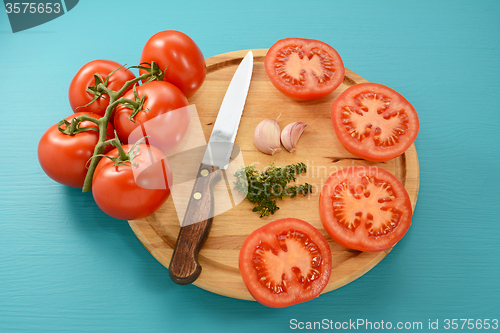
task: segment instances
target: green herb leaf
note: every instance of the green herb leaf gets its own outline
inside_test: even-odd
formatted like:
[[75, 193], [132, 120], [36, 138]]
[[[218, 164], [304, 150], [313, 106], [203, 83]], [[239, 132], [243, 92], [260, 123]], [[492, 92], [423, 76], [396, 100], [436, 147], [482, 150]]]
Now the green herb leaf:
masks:
[[260, 212], [260, 217], [268, 216], [274, 214], [279, 208], [276, 204], [276, 199], [285, 199], [288, 195], [292, 198], [300, 194], [304, 196], [311, 192], [312, 186], [306, 183], [302, 185], [292, 186], [288, 186], [289, 183], [297, 180], [297, 175], [307, 172], [307, 166], [302, 163], [288, 165], [284, 167], [278, 167], [273, 163], [268, 168], [263, 171], [259, 171], [253, 166], [243, 167], [234, 174], [236, 178], [234, 185], [235, 189], [240, 192], [245, 193], [248, 200], [256, 205], [252, 211], [256, 212]]

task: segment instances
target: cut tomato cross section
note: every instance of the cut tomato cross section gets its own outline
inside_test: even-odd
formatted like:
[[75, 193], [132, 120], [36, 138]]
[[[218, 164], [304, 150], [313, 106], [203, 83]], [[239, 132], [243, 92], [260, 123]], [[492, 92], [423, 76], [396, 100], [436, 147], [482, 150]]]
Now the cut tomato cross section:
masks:
[[328, 283], [331, 271], [332, 260], [330, 247], [326, 239], [318, 230], [308, 223], [302, 220], [293, 218], [287, 218], [272, 222], [254, 231], [245, 241], [240, 251], [239, 262], [240, 271], [245, 284], [251, 295], [259, 302], [270, 307], [284, 307], [309, 300], [319, 295]]
[[364, 167], [360, 166], [343, 169], [331, 175], [323, 186], [320, 198], [320, 214], [323, 226], [329, 235], [339, 244], [345, 247], [362, 251], [372, 252], [384, 250], [396, 244], [404, 235], [411, 225], [412, 213], [411, 201], [407, 192], [401, 182], [390, 173], [380, 168], [373, 166]]
[[309, 100], [319, 98], [327, 95], [336, 89], [342, 82], [344, 78], [345, 70], [341, 57], [335, 49], [326, 43], [317, 40], [298, 38], [288, 38], [277, 41], [269, 50], [265, 59], [265, 66], [266, 72], [274, 86], [285, 95], [294, 99], [301, 100]]
[[331, 117], [334, 130], [340, 142], [348, 151], [357, 156], [368, 160], [377, 162], [389, 160], [402, 154], [412, 145], [419, 131], [419, 121], [417, 113], [412, 105], [401, 95], [388, 87], [374, 83], [363, 83], [347, 88], [332, 104], [331, 111]]

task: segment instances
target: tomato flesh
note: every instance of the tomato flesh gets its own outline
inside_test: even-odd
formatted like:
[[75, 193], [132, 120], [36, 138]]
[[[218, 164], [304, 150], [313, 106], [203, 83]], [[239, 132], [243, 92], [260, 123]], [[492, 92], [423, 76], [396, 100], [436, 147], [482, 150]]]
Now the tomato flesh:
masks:
[[331, 111], [332, 123], [337, 136], [344, 147], [353, 154], [368, 160], [377, 162], [389, 160], [404, 153], [413, 143], [418, 133], [419, 127], [418, 115], [413, 107], [405, 98], [395, 91], [385, 86], [374, 83], [363, 83], [347, 88], [332, 104]]
[[240, 251], [239, 264], [243, 279], [251, 295], [259, 302], [270, 307], [284, 307], [309, 300], [319, 295], [323, 290], [328, 282], [331, 271], [331, 251], [328, 243], [322, 234], [307, 222], [292, 218], [286, 218], [272, 222], [254, 231], [245, 241]]
[[404, 235], [411, 225], [412, 211], [410, 198], [404, 187], [398, 179], [387, 171], [374, 166], [368, 167], [352, 167], [340, 170], [330, 176], [323, 187], [320, 197], [320, 213], [323, 226], [328, 233], [336, 242], [345, 247], [362, 251], [373, 252], [384, 250], [396, 244]]
[[327, 95], [337, 88], [343, 82], [345, 71], [341, 57], [334, 48], [323, 42], [311, 39], [293, 38], [288, 38], [279, 41], [270, 48], [265, 59], [265, 66], [266, 72], [274, 86], [281, 92], [290, 97], [299, 100], [309, 100], [322, 97]]

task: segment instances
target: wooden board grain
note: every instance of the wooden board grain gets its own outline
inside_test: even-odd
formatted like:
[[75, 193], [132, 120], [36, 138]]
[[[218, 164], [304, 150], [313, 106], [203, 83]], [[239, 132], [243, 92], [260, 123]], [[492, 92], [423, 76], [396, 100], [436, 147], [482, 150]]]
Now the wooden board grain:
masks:
[[[210, 235], [200, 252], [199, 259], [204, 270], [194, 284], [209, 291], [230, 297], [248, 300], [253, 299], [245, 287], [238, 268], [239, 249], [247, 236], [255, 229], [277, 219], [291, 217], [303, 219], [319, 229], [329, 242], [332, 251], [333, 261], [331, 278], [323, 293], [336, 289], [358, 278], [380, 262], [392, 249], [376, 253], [371, 253], [349, 250], [338, 245], [330, 238], [321, 225], [318, 208], [319, 191], [330, 174], [348, 166], [367, 165], [376, 165], [394, 174], [402, 181], [410, 196], [414, 208], [417, 200], [419, 184], [419, 170], [417, 153], [414, 145], [398, 158], [382, 163], [369, 162], [354, 156], [345, 150], [336, 138], [330, 119], [330, 104], [338, 95], [350, 86], [367, 81], [357, 74], [347, 69], [342, 85], [328, 96], [312, 101], [296, 101], [288, 98], [275, 89], [268, 79], [264, 67], [265, 49], [254, 50], [254, 71], [246, 104], [235, 143], [240, 147], [246, 165], [253, 164], [262, 169], [271, 163], [281, 166], [304, 161], [308, 168], [307, 173], [298, 179], [300, 183], [311, 183], [314, 189], [310, 195], [282, 201], [278, 203], [281, 209], [274, 215], [262, 219], [252, 211], [253, 205], [246, 200], [234, 208], [215, 217]], [[202, 87], [189, 101], [196, 106], [207, 142], [223, 97], [236, 68], [248, 50], [218, 55], [207, 59], [207, 77]], [[154, 214], [144, 219], [129, 221], [130, 226], [143, 245], [162, 265], [168, 267], [180, 226], [172, 199], [170, 199]], [[297, 149], [293, 154], [283, 150], [273, 156], [262, 154], [254, 146], [253, 133], [256, 126], [262, 119], [279, 117], [278, 122], [281, 128], [294, 121], [305, 121], [308, 126], [299, 141]]]

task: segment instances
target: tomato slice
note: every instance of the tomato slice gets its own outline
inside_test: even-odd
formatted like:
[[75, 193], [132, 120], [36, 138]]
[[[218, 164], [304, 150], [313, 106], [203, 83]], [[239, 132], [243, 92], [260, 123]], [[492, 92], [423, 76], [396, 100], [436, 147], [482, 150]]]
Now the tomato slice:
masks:
[[298, 303], [307, 301], [316, 297], [321, 293], [327, 284], [331, 274], [332, 258], [330, 247], [324, 236], [314, 227], [305, 221], [293, 218], [287, 218], [274, 221], [256, 230], [247, 237], [240, 251], [239, 260], [239, 267], [245, 284], [251, 295], [260, 303], [267, 306], [277, 308], [289, 306]]
[[402, 154], [412, 145], [417, 136], [419, 129], [419, 121], [417, 113], [414, 108], [402, 95], [390, 88], [376, 83], [361, 83], [346, 89], [331, 105], [331, 118], [335, 132], [339, 140], [346, 149], [353, 154], [364, 159], [377, 162], [386, 161]]
[[319, 98], [327, 95], [336, 89], [343, 82], [345, 71], [341, 57], [335, 49], [326, 43], [317, 40], [297, 38], [288, 38], [277, 41], [268, 51], [265, 60], [265, 68], [266, 72], [274, 86], [285, 95], [294, 99], [301, 100], [309, 100]]
[[329, 177], [322, 189], [319, 204], [322, 223], [328, 234], [339, 244], [345, 247], [361, 251], [372, 252], [381, 251], [389, 248], [396, 244], [404, 235], [411, 225], [412, 209], [410, 198], [402, 183], [391, 173], [375, 166], [360, 166], [347, 168], [336, 172]]

